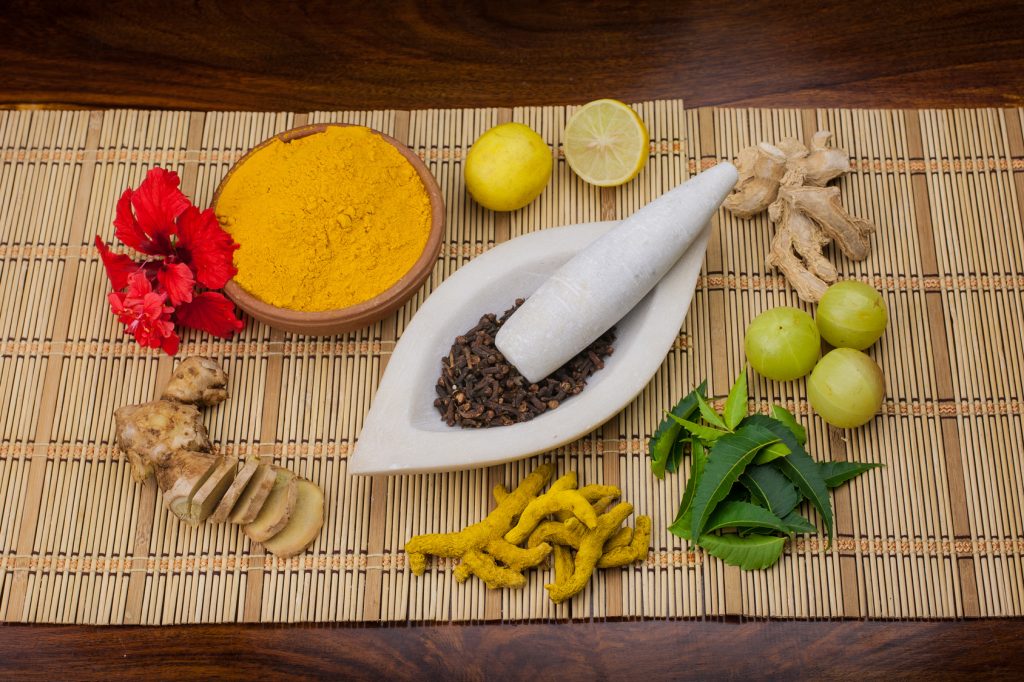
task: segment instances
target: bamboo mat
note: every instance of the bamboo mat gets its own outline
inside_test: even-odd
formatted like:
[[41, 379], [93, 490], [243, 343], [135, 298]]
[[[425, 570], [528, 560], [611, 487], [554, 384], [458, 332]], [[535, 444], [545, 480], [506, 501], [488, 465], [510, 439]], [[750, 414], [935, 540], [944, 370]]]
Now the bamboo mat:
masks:
[[[686, 110], [678, 100], [637, 104], [652, 134], [651, 160], [636, 181], [621, 189], [599, 190], [577, 180], [560, 158], [548, 190], [525, 210], [505, 216], [483, 211], [465, 196], [461, 160], [476, 137], [493, 124], [516, 119], [536, 128], [556, 149], [569, 108], [290, 113], [0, 112], [0, 616], [6, 621], [155, 624], [230, 621], [506, 621], [629, 617], [944, 618], [1024, 615], [1024, 438], [1021, 421], [1024, 307], [1024, 110], [875, 111], [871, 110]], [[887, 466], [834, 493], [838, 539], [829, 553], [816, 538], [801, 539], [769, 570], [742, 574], [668, 534], [685, 478], [650, 476], [645, 444], [662, 411], [705, 376], [720, 396], [743, 363], [741, 335], [750, 318], [771, 305], [800, 305], [792, 291], [763, 265], [772, 230], [765, 216], [746, 222], [720, 213], [690, 313], [661, 370], [636, 402], [594, 434], [549, 454], [560, 471], [576, 469], [582, 481], [621, 484], [626, 499], [654, 518], [653, 549], [643, 564], [599, 573], [583, 594], [564, 606], [552, 606], [543, 589], [547, 571], [534, 571], [523, 591], [488, 591], [476, 580], [458, 586], [443, 563], [418, 579], [407, 570], [401, 546], [413, 533], [455, 530], [484, 516], [493, 483], [516, 484], [539, 459], [470, 472], [372, 479], [346, 476], [346, 462], [390, 352], [421, 300], [452, 271], [496, 243], [549, 226], [626, 216], [688, 176], [758, 141], [808, 137], [819, 127], [834, 130], [838, 145], [852, 152], [854, 171], [839, 182], [845, 206], [880, 226], [870, 258], [858, 264], [839, 258], [841, 274], [879, 286], [890, 310], [891, 327], [871, 352], [885, 371], [888, 395], [880, 418], [855, 432], [831, 431], [809, 414], [803, 384], [751, 383], [756, 405], [782, 400], [809, 422], [810, 450], [816, 457], [884, 462]], [[366, 124], [408, 142], [430, 165], [447, 199], [448, 236], [429, 284], [394, 317], [358, 333], [319, 340], [282, 333], [252, 322], [229, 343], [188, 333], [180, 353], [218, 357], [230, 373], [231, 400], [205, 414], [212, 438], [231, 453], [272, 457], [324, 487], [328, 501], [327, 524], [311, 551], [291, 560], [274, 559], [230, 525], [181, 526], [163, 510], [155, 485], [137, 486], [112, 446], [114, 408], [149, 399], [169, 375], [175, 361], [126, 341], [105, 303], [107, 283], [91, 243], [94, 233], [111, 240], [115, 200], [156, 164], [178, 170], [186, 192], [204, 206], [231, 163], [259, 140], [296, 124], [334, 120]]]

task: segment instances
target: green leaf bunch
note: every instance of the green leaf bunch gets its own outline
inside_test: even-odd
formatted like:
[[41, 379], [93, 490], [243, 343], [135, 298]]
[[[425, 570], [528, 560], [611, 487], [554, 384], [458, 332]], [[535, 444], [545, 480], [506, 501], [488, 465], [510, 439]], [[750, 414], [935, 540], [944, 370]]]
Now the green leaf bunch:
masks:
[[796, 510], [803, 502], [810, 502], [823, 525], [830, 544], [833, 536], [833, 513], [828, 491], [879, 465], [853, 462], [817, 462], [806, 452], [807, 430], [783, 406], [773, 405], [770, 415], [748, 414], [747, 377], [744, 369], [734, 383], [719, 414], [708, 400], [706, 380], [668, 411], [649, 443], [652, 471], [659, 479], [678, 470], [685, 449], [691, 452], [690, 473], [676, 518], [669, 527], [669, 531], [705, 549], [708, 553], [744, 570], [764, 569], [774, 564], [781, 556], [787, 537], [819, 532], [815, 525]]

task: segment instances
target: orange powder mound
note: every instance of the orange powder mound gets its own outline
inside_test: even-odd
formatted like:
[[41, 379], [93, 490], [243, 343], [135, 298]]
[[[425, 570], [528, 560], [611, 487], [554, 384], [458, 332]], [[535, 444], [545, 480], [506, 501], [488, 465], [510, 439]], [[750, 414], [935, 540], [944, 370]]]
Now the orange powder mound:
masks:
[[276, 138], [237, 167], [221, 190], [215, 209], [219, 221], [240, 246], [233, 258], [238, 271], [235, 281], [244, 289], [271, 305], [301, 311], [336, 310], [366, 301], [387, 290], [412, 268], [425, 248], [431, 225], [431, 208], [428, 194], [416, 170], [401, 153], [377, 134], [364, 127], [331, 127], [322, 132], [285, 143]]

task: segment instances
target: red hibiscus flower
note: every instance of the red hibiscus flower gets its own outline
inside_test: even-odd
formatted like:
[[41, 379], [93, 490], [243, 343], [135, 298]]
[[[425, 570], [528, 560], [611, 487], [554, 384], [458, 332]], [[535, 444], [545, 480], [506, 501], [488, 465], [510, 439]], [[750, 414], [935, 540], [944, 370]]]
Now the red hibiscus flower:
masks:
[[118, 201], [114, 223], [116, 238], [145, 257], [140, 262], [128, 255], [114, 253], [98, 235], [94, 241], [114, 291], [108, 298], [114, 312], [140, 344], [147, 347], [160, 348], [173, 355], [177, 352], [178, 342], [171, 320], [227, 339], [244, 325], [235, 314], [233, 305], [220, 293], [196, 290], [201, 286], [210, 289], [220, 289], [238, 272], [233, 264], [233, 251], [239, 247], [219, 224], [212, 210], [199, 211], [179, 189], [180, 181], [177, 173], [154, 167], [136, 190], [126, 189]]
[[132, 334], [141, 346], [153, 348], [160, 348], [170, 355], [176, 354], [180, 342], [169, 316], [175, 311], [173, 307], [165, 305], [167, 293], [154, 291], [147, 276], [141, 271], [128, 276], [127, 292], [115, 292], [108, 294], [108, 300], [114, 313], [125, 326], [126, 333]]

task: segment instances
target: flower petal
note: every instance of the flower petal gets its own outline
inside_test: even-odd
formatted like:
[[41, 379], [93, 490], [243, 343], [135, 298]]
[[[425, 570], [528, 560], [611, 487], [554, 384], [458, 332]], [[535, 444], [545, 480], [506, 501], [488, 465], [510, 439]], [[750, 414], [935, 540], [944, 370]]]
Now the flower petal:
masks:
[[172, 356], [176, 355], [179, 348], [179, 337], [172, 331], [170, 335], [163, 338], [161, 345], [162, 350], [167, 354]]
[[126, 254], [114, 254], [98, 235], [95, 238], [95, 247], [99, 251], [105, 270], [114, 290], [121, 290], [127, 286], [129, 276], [133, 273], [138, 271], [142, 266]]
[[207, 332], [215, 336], [223, 338], [229, 338], [244, 326], [243, 322], [235, 316], [233, 303], [218, 292], [205, 291], [193, 297], [192, 302], [184, 303], [177, 307], [174, 318], [177, 323]]
[[167, 293], [169, 302], [173, 305], [190, 302], [193, 297], [193, 291], [195, 283], [191, 269], [183, 263], [165, 263], [155, 276], [161, 288]]
[[143, 270], [130, 274], [127, 281], [128, 289], [126, 293], [125, 304], [130, 306], [133, 301], [140, 302], [145, 296], [153, 291], [151, 282]]
[[172, 239], [176, 234], [175, 219], [192, 204], [179, 188], [180, 180], [177, 173], [157, 167], [150, 170], [145, 178], [136, 190], [126, 189], [118, 202], [115, 222], [116, 236], [129, 246], [149, 255], [169, 255], [173, 253]]
[[115, 227], [115, 237], [127, 246], [144, 253], [150, 253], [149, 238], [141, 228], [132, 211], [131, 202], [133, 190], [129, 188], [123, 192], [116, 205], [116, 214], [113, 223]]
[[193, 267], [198, 282], [204, 286], [213, 289], [221, 288], [238, 272], [233, 263], [233, 251], [240, 247], [220, 225], [211, 208], [201, 212], [194, 207], [189, 207], [178, 219], [177, 225], [178, 237], [177, 245], [179, 256]]

